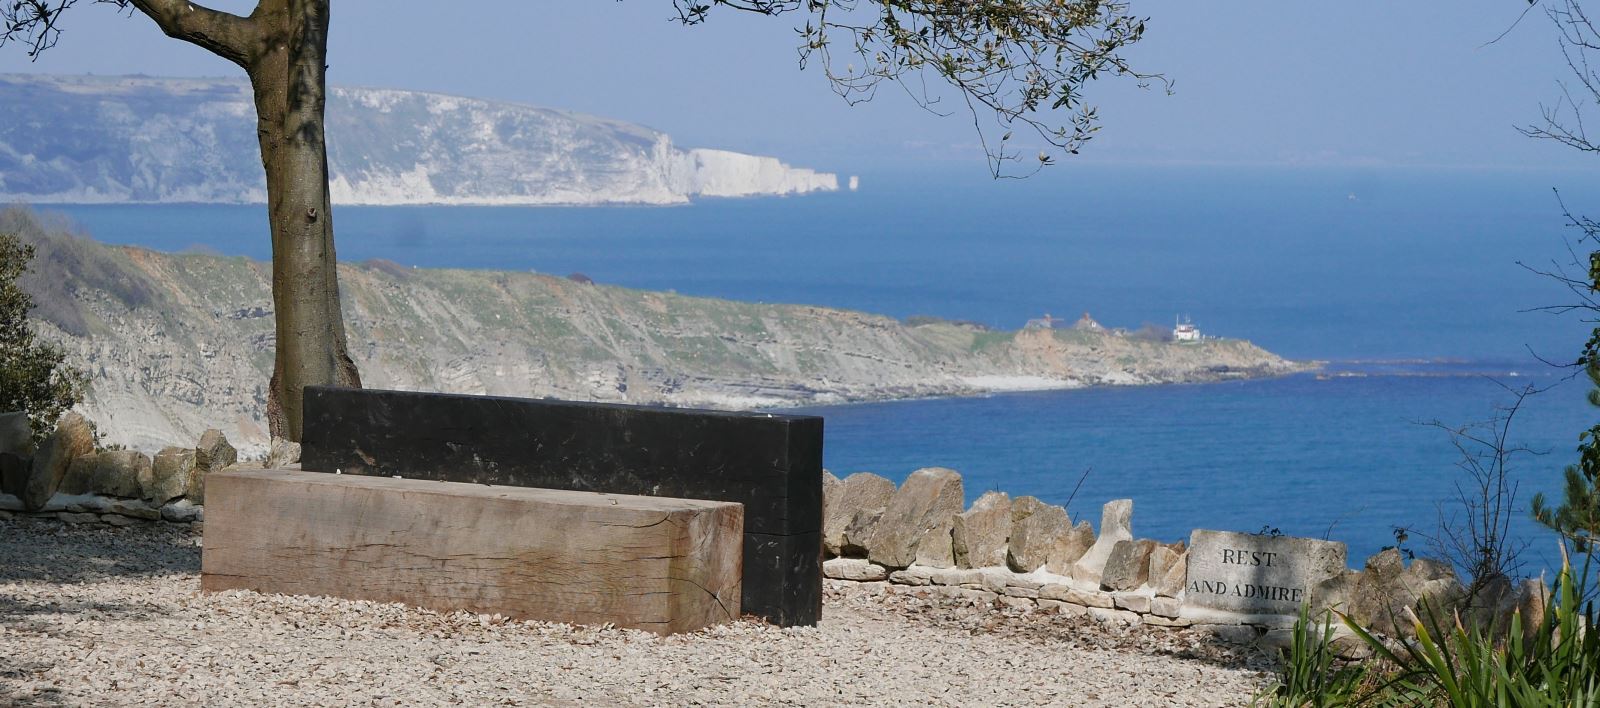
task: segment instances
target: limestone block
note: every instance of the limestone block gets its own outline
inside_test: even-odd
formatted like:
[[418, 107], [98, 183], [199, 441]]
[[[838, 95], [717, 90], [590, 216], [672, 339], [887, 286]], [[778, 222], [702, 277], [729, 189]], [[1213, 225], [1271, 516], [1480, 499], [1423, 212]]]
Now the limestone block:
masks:
[[[823, 544], [828, 553], [841, 556], [866, 554], [866, 540], [876, 522], [873, 512], [885, 509], [895, 491], [895, 483], [883, 477], [869, 472], [858, 472], [847, 477], [831, 489], [824, 487]], [[856, 532], [851, 535], [850, 530], [859, 518], [862, 523], [854, 526]]]
[[860, 582], [882, 581], [889, 577], [888, 571], [883, 567], [862, 559], [850, 558], [834, 558], [823, 562], [823, 572], [825, 577]]
[[151, 507], [141, 501], [119, 499], [112, 502], [109, 509], [111, 513], [127, 517], [154, 521], [163, 519], [159, 509]]
[[190, 447], [169, 447], [155, 454], [155, 460], [150, 463], [150, 485], [143, 497], [153, 505], [161, 506], [182, 496], [199, 483], [194, 481], [195, 473], [195, 450]]
[[26, 457], [10, 452], [0, 452], [0, 494], [19, 495], [27, 480], [32, 462], [31, 457]]
[[283, 469], [300, 462], [301, 444], [286, 439], [274, 437], [271, 441], [268, 455], [263, 464], [266, 469]]
[[1162, 597], [1177, 598], [1184, 590], [1187, 580], [1187, 552], [1177, 558], [1167, 572], [1163, 575], [1159, 581], [1152, 581], [1157, 594]]
[[1207, 530], [1194, 530], [1192, 534], [1186, 562], [1188, 577], [1185, 598], [1187, 606], [1252, 615], [1294, 617], [1310, 598], [1318, 584], [1347, 570], [1345, 544], [1320, 539]]
[[[954, 568], [956, 565], [953, 546], [953, 529], [955, 514], [939, 517], [935, 526], [924, 533], [916, 543], [915, 560], [916, 564], [934, 568]], [[959, 500], [955, 509], [959, 510]]]
[[1094, 545], [1095, 537], [1092, 525], [1085, 520], [1079, 522], [1060, 537], [1048, 555], [1046, 567], [1053, 572], [1063, 575], [1070, 575], [1072, 566]]
[[104, 513], [111, 511], [114, 500], [109, 498], [96, 495], [88, 495], [72, 497], [70, 502], [65, 499], [66, 495], [58, 493], [47, 506], [47, 509], [59, 503], [64, 505], [64, 511], [79, 513], [85, 512]]
[[1153, 585], [1159, 584], [1181, 555], [1183, 551], [1175, 550], [1169, 545], [1157, 544], [1151, 551], [1148, 564], [1147, 575], [1149, 582]]
[[1098, 585], [1101, 581], [1106, 562], [1109, 558], [1112, 550], [1118, 541], [1133, 541], [1131, 529], [1131, 516], [1133, 504], [1132, 499], [1122, 499], [1109, 502], [1103, 506], [1101, 523], [1098, 537], [1093, 545], [1072, 567], [1070, 576], [1081, 582]]
[[1087, 616], [1088, 608], [1078, 605], [1056, 600], [1040, 599], [1035, 601], [1039, 608], [1046, 611], [1056, 613], [1068, 617], [1083, 617]]
[[155, 457], [152, 464], [152, 484], [145, 495], [147, 500], [156, 505], [164, 505], [171, 500], [183, 497], [190, 488], [198, 487], [200, 482], [194, 479], [197, 473], [196, 462], [196, 451], [192, 448], [168, 447], [159, 452]]
[[100, 516], [94, 513], [80, 512], [70, 512], [65, 511], [57, 513], [57, 518], [63, 522], [75, 524], [96, 523], [100, 523]]
[[932, 584], [932, 569], [917, 567], [911, 567], [906, 569], [893, 571], [889, 575], [889, 581], [895, 584], [913, 586], [926, 586]]
[[1045, 583], [1012, 573], [997, 569], [988, 571], [985, 576], [986, 582], [996, 582], [1003, 587], [1009, 587], [1020, 588], [1035, 591], [1039, 590]]
[[862, 509], [857, 511], [845, 529], [840, 547], [840, 555], [844, 557], [866, 557], [868, 553], [868, 541], [875, 530], [886, 509], [881, 507], [872, 509]]
[[1468, 606], [1463, 608], [1463, 614], [1468, 620], [1496, 636], [1504, 636], [1509, 626], [1510, 616], [1521, 604], [1517, 586], [1507, 577], [1501, 575], [1492, 578], [1482, 584]]
[[1466, 600], [1467, 588], [1453, 576], [1425, 581], [1415, 588], [1414, 594], [1417, 599], [1413, 609], [1419, 618], [1426, 618], [1430, 616], [1441, 619], [1440, 626], [1447, 626], [1451, 623], [1450, 619]]
[[976, 568], [1005, 565], [1011, 526], [1011, 499], [1005, 492], [991, 491], [982, 495], [969, 510], [955, 516], [952, 531], [955, 560], [957, 566], [963, 568]]
[[180, 499], [160, 507], [160, 515], [163, 520], [178, 523], [188, 523], [203, 520], [203, 508], [195, 505], [186, 499]]
[[1418, 599], [1414, 591], [1404, 581], [1404, 560], [1398, 550], [1390, 548], [1372, 556], [1366, 562], [1350, 594], [1349, 613], [1368, 630], [1391, 636], [1399, 636], [1398, 630], [1409, 625], [1404, 609], [1414, 606]]
[[1088, 617], [1102, 623], [1132, 626], [1142, 625], [1142, 618], [1139, 614], [1125, 610], [1090, 607], [1088, 611]]
[[1349, 569], [1319, 582], [1313, 587], [1310, 598], [1311, 606], [1314, 610], [1335, 610], [1348, 613], [1350, 601], [1362, 573]]
[[822, 473], [822, 512], [823, 534], [823, 553], [824, 559], [839, 556], [839, 543], [830, 544], [827, 537], [826, 530], [830, 510], [838, 503], [837, 489], [840, 483], [839, 479], [825, 468]]
[[669, 634], [731, 621], [740, 617], [743, 505], [734, 503], [296, 471], [240, 468], [210, 475], [200, 583], [204, 592], [234, 589], [403, 603], [449, 612], [498, 613], [512, 618], [616, 626]]
[[1152, 596], [1144, 593], [1126, 592], [1114, 592], [1112, 596], [1114, 607], [1142, 614], [1150, 614], [1152, 605]]
[[909, 566], [916, 560], [918, 544], [930, 530], [950, 523], [954, 515], [961, 512], [964, 499], [960, 475], [952, 470], [941, 468], [925, 468], [912, 473], [891, 498], [887, 507], [868, 540], [868, 559], [883, 566], [897, 569]]
[[95, 455], [95, 468], [91, 492], [102, 495], [123, 498], [142, 498], [145, 489], [153, 487], [152, 463], [149, 457], [140, 452], [129, 450], [102, 451]]
[[35, 446], [33, 441], [31, 424], [25, 413], [19, 412], [0, 413], [0, 453], [11, 453], [21, 457], [31, 457], [35, 451]]
[[1428, 558], [1414, 558], [1404, 572], [1403, 579], [1409, 587], [1417, 588], [1429, 581], [1444, 579], [1456, 579], [1456, 574], [1454, 570], [1448, 563]]
[[98, 453], [91, 452], [77, 457], [72, 461], [58, 486], [57, 493], [74, 496], [92, 494], [96, 492], [96, 476], [98, 469]]
[[1098, 592], [1086, 592], [1068, 585], [1060, 584], [1045, 584], [1039, 590], [1039, 598], [1044, 599], [1051, 599], [1088, 607], [1111, 608], [1115, 606], [1110, 594]]
[[1001, 595], [996, 598], [996, 603], [1002, 607], [1015, 610], [1030, 611], [1037, 608], [1034, 600], [1026, 598], [1005, 595]]
[[1038, 599], [1038, 590], [1015, 586], [1006, 586], [1002, 589], [1001, 594], [1012, 597], [1017, 597], [1033, 599]]
[[59, 422], [55, 431], [44, 441], [33, 461], [29, 475], [18, 496], [27, 510], [41, 510], [57, 490], [73, 459], [93, 451], [94, 445], [93, 433], [86, 419], [76, 412], [68, 412]]
[[1151, 600], [1150, 613], [1158, 616], [1175, 619], [1179, 617], [1181, 609], [1181, 602], [1174, 598], [1157, 596]]
[[1103, 570], [1101, 584], [1102, 588], [1114, 591], [1132, 591], [1148, 582], [1149, 560], [1150, 555], [1158, 543], [1148, 539], [1130, 541], [1121, 541], [1114, 545]]
[[972, 570], [948, 568], [946, 569], [933, 569], [929, 571], [929, 577], [932, 584], [946, 586], [966, 586], [975, 589], [989, 589], [993, 592], [999, 589], [986, 587], [983, 576], [979, 572]]
[[1547, 609], [1548, 591], [1542, 580], [1538, 578], [1527, 578], [1522, 581], [1518, 594], [1519, 598], [1517, 611], [1519, 612], [1524, 641], [1531, 644], [1539, 626], [1545, 619]]
[[190, 485], [185, 491], [185, 496], [198, 504], [204, 504], [205, 476], [220, 471], [237, 463], [237, 452], [220, 430], [208, 429], [201, 437], [195, 449], [195, 472], [190, 479]]
[[1067, 512], [1060, 506], [1047, 504], [1031, 496], [1016, 498], [1012, 505], [1010, 537], [1008, 544], [1007, 565], [1014, 571], [1025, 573], [1034, 571], [1046, 564], [1051, 551], [1071, 527]]

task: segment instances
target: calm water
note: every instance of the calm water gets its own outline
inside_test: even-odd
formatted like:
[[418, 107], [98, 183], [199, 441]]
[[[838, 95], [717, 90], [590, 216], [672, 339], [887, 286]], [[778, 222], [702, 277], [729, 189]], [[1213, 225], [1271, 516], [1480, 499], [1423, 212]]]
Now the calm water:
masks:
[[[1517, 264], [1545, 267], [1565, 257], [1563, 218], [1552, 187], [1575, 209], [1600, 202], [1600, 181], [1582, 174], [1327, 170], [1097, 169], [1069, 166], [1033, 180], [992, 182], [970, 173], [865, 175], [861, 192], [786, 199], [716, 200], [678, 208], [338, 208], [335, 216], [342, 259], [382, 258], [425, 267], [501, 268], [587, 274], [600, 282], [748, 300], [816, 303], [902, 316], [929, 314], [1012, 328], [1046, 311], [1072, 318], [1087, 309], [1105, 324], [1133, 327], [1187, 313], [1209, 334], [1247, 338], [1289, 357], [1334, 361], [1367, 377], [1320, 380], [1313, 376], [1214, 385], [1092, 390], [832, 407], [812, 410], [828, 417], [827, 465], [835, 471], [873, 470], [897, 480], [921, 465], [943, 465], [964, 472], [969, 499], [991, 487], [1064, 504], [1085, 469], [1092, 469], [1070, 506], [1098, 522], [1098, 504], [1116, 497], [1134, 497], [1137, 534], [1177, 539], [1194, 527], [1261, 530], [1345, 539], [1360, 556], [1390, 542], [1394, 524], [1430, 529], [1459, 476], [1448, 436], [1417, 421], [1458, 425], [1487, 418], [1510, 398], [1484, 375], [1509, 383], [1558, 384], [1559, 376], [1529, 353], [1569, 360], [1587, 334], [1581, 323], [1525, 310], [1564, 301], [1561, 289]], [[194, 247], [264, 258], [268, 251], [263, 206], [98, 206], [62, 208], [98, 239], [172, 251]], [[1570, 383], [1529, 399], [1512, 437], [1549, 454], [1522, 462], [1523, 498], [1551, 485], [1590, 418], [1580, 384]], [[1530, 540], [1543, 539], [1521, 520], [1517, 530]]]

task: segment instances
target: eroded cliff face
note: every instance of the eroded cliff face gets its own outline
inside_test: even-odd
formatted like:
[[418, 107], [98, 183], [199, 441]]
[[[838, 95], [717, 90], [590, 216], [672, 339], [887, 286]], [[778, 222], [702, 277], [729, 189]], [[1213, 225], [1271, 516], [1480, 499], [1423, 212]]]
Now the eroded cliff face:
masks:
[[[625, 122], [546, 108], [412, 91], [331, 87], [326, 114], [331, 197], [336, 204], [487, 204], [516, 205], [627, 203], [675, 204], [697, 196], [785, 195], [838, 189], [836, 176], [785, 164], [776, 159], [718, 150], [678, 148], [665, 133]], [[42, 203], [157, 202], [264, 203], [265, 183], [258, 150], [252, 94], [244, 80], [0, 74], [0, 201]]]
[[[744, 408], [1097, 385], [1201, 381], [1288, 373], [1303, 368], [1241, 340], [1221, 340], [1190, 344], [1141, 341], [1107, 333], [1065, 330], [985, 331], [951, 322], [909, 326], [888, 317], [811, 306], [751, 304], [586, 284], [544, 275], [508, 272], [412, 269], [378, 262], [342, 265], [340, 273], [350, 349], [368, 387], [688, 406]], [[274, 343], [269, 266], [252, 260], [114, 247], [34, 230], [26, 237], [40, 248], [34, 271], [23, 283], [41, 302], [35, 316], [46, 335], [66, 347], [72, 361], [92, 374], [92, 388], [84, 409], [110, 441], [144, 450], [195, 437], [207, 427], [220, 427], [248, 453], [268, 441], [263, 414]]]

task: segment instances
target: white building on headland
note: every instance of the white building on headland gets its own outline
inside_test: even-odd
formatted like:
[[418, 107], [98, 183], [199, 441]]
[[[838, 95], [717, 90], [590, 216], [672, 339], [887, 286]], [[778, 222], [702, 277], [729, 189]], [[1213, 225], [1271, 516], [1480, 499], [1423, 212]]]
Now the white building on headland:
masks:
[[1185, 316], [1181, 320], [1175, 316], [1175, 327], [1173, 331], [1173, 340], [1179, 342], [1197, 342], [1202, 339], [1202, 335], [1196, 326]]

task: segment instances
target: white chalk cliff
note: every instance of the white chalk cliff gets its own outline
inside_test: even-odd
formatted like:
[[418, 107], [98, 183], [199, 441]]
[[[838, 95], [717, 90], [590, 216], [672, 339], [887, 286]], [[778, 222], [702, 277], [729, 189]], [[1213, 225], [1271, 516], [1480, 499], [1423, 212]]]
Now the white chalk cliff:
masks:
[[[334, 203], [380, 205], [425, 204], [524, 205], [632, 203], [673, 205], [697, 196], [731, 197], [798, 194], [839, 189], [836, 175], [788, 166], [777, 159], [712, 149], [681, 149], [664, 133], [625, 122], [545, 108], [411, 91], [332, 87], [329, 92], [327, 127], [331, 189]], [[0, 201], [44, 203], [264, 203], [264, 176], [259, 159], [250, 89], [243, 80], [0, 74]]]

